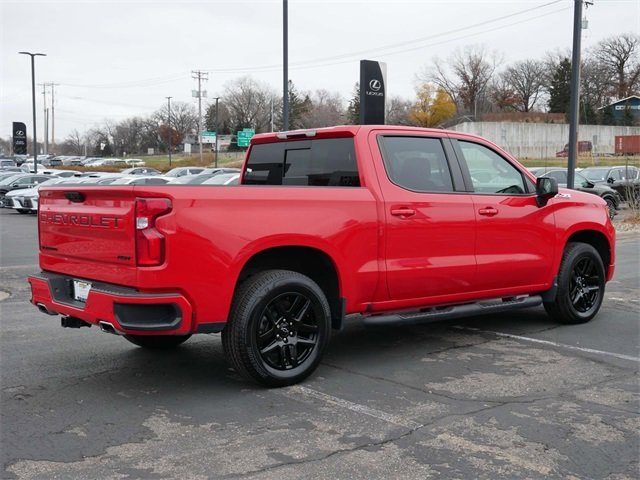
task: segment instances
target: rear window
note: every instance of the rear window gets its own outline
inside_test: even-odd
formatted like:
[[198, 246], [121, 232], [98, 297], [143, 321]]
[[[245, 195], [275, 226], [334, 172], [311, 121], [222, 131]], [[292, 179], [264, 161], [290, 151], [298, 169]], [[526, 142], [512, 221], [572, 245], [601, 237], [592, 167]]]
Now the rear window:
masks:
[[253, 145], [247, 163], [247, 171], [244, 177], [243, 184], [265, 185], [273, 185], [359, 187], [360, 183], [353, 143], [353, 138], [305, 140]]

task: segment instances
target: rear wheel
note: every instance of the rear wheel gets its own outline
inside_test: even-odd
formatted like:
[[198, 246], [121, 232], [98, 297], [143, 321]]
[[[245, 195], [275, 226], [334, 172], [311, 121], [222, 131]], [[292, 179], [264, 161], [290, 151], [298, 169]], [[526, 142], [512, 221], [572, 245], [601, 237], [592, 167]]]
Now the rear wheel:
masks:
[[569, 243], [565, 249], [558, 276], [558, 287], [555, 300], [551, 302], [545, 302], [544, 306], [549, 315], [555, 320], [562, 323], [575, 324], [588, 322], [597, 314], [603, 301], [605, 285], [605, 273], [602, 260], [598, 252], [590, 245], [583, 243]]
[[330, 329], [330, 308], [324, 293], [314, 281], [300, 273], [282, 270], [269, 270], [248, 278], [238, 289], [235, 296], [229, 321], [222, 333], [223, 346], [227, 357], [237, 372], [247, 378], [270, 387], [278, 387], [294, 384], [304, 379], [317, 368], [328, 341]]
[[135, 345], [148, 349], [161, 350], [174, 348], [181, 344], [190, 338], [191, 335], [124, 335], [124, 338]]

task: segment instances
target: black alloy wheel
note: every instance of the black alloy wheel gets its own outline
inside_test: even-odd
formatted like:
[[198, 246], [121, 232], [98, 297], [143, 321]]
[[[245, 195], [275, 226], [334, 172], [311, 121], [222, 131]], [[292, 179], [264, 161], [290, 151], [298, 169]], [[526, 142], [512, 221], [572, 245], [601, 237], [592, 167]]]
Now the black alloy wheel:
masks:
[[276, 297], [264, 307], [260, 317], [257, 333], [257, 346], [263, 361], [272, 368], [280, 371], [291, 370], [307, 360], [319, 343], [319, 322], [311, 310], [312, 300], [305, 294], [298, 292], [286, 292]]
[[554, 301], [544, 303], [544, 307], [551, 317], [562, 323], [575, 324], [588, 322], [597, 314], [603, 302], [605, 287], [605, 272], [602, 260], [598, 252], [593, 246], [583, 243], [569, 243], [566, 248], [563, 257], [557, 279], [558, 287]]
[[297, 272], [282, 270], [268, 270], [249, 277], [237, 288], [228, 322], [222, 333], [223, 348], [228, 359], [236, 371], [244, 377], [269, 387], [279, 387], [294, 384], [304, 379], [316, 369], [320, 362], [329, 337], [331, 316], [328, 302], [322, 289], [310, 278]]

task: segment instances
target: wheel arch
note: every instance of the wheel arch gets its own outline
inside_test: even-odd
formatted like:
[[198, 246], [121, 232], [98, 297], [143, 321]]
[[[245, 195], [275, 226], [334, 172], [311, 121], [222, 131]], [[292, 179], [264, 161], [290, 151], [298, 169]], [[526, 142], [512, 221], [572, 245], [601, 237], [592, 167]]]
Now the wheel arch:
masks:
[[573, 233], [567, 240], [567, 244], [573, 242], [579, 242], [591, 245], [597, 250], [602, 260], [607, 278], [609, 277], [609, 271], [611, 264], [612, 256], [611, 247], [606, 236], [600, 232], [592, 230], [584, 230]]
[[335, 263], [331, 257], [325, 252], [316, 248], [304, 246], [281, 246], [267, 249], [254, 254], [244, 265], [238, 277], [236, 288], [249, 277], [263, 271], [276, 269], [294, 271], [302, 274], [310, 278], [317, 283], [324, 293], [331, 309], [332, 325], [333, 329], [341, 329], [345, 311], [345, 303], [340, 294], [341, 290], [341, 285], [339, 273]]

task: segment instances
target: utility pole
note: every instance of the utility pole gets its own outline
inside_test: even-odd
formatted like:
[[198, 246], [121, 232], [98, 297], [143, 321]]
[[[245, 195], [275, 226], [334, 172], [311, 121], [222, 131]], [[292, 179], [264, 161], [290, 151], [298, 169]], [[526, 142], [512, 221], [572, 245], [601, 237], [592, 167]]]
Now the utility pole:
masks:
[[55, 86], [59, 85], [52, 82], [48, 83], [51, 87], [51, 148], [55, 153], [55, 117], [54, 113], [55, 109], [55, 99], [54, 94]]
[[44, 154], [48, 154], [48, 111], [46, 97], [46, 89], [47, 83], [37, 84], [42, 86], [43, 90], [42, 89], [43, 101], [43, 118], [44, 140]]
[[215, 97], [215, 131], [216, 135], [215, 140], [215, 166], [217, 169], [218, 165], [218, 111], [219, 99], [222, 97]]
[[288, 83], [288, 0], [283, 0], [283, 123], [282, 130], [286, 132], [289, 128], [289, 106]]
[[35, 56], [46, 56], [46, 54], [40, 53], [35, 53], [23, 51], [17, 53], [22, 54], [29, 55], [31, 59], [32, 98], [32, 106], [33, 128], [33, 137], [34, 173], [37, 173], [37, 144], [36, 113], [35, 88], [35, 62], [34, 60]]
[[172, 146], [172, 139], [171, 118], [171, 103], [170, 101], [172, 97], [170, 96], [166, 96], [168, 97], [164, 97], [168, 100], [168, 116], [169, 138], [169, 165], [171, 168], [172, 160], [171, 154]]
[[[577, 163], [577, 154], [579, 114], [580, 86], [581, 41], [582, 19], [582, 8], [583, 0], [574, 0], [573, 50], [572, 55], [571, 90], [569, 114], [569, 132], [567, 182], [567, 188], [574, 189], [575, 170]], [[591, 6], [592, 2], [587, 1], [586, 4]]]
[[197, 70], [199, 71], [192, 71], [193, 76], [191, 77], [198, 80], [198, 87], [197, 94], [198, 102], [198, 127], [197, 136], [199, 148], [199, 153], [201, 163], [202, 161], [202, 143], [201, 139], [202, 121], [202, 101], [203, 93], [206, 98], [206, 91], [203, 92], [201, 86], [201, 82], [208, 80], [208, 73], [204, 72]]

